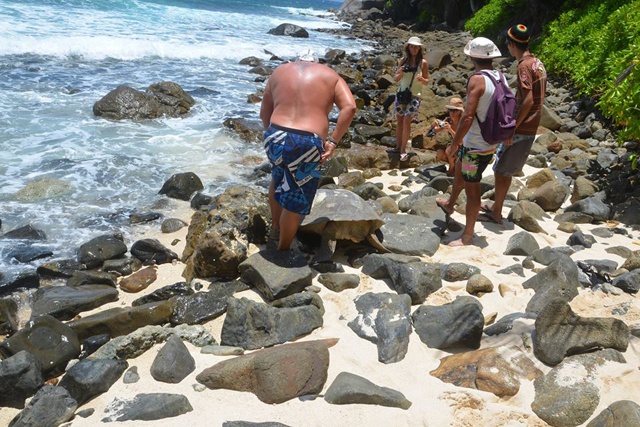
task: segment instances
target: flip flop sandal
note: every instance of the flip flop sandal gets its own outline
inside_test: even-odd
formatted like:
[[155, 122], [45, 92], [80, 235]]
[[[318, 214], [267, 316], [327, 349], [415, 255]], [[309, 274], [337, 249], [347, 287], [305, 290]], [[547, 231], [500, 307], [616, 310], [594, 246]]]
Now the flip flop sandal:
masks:
[[402, 162], [410, 160], [409, 159], [409, 157], [408, 153], [404, 153], [400, 155], [400, 161]]
[[495, 219], [492, 215], [485, 212], [478, 214], [477, 221], [482, 222], [490, 222], [496, 224], [502, 225], [502, 220], [499, 221]]
[[482, 212], [486, 213], [490, 215], [493, 213], [492, 206], [490, 206], [486, 204], [482, 204], [480, 208]]

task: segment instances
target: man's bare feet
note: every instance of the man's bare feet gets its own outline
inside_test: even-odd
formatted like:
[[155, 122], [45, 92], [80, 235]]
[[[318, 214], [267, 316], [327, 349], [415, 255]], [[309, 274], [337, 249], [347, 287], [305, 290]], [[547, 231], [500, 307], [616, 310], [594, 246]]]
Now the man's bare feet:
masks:
[[436, 198], [436, 204], [444, 211], [446, 215], [450, 216], [453, 212], [453, 208], [448, 208], [448, 205], [449, 201], [445, 199], [441, 198]]
[[466, 236], [462, 235], [460, 239], [455, 240], [449, 243], [448, 246], [453, 247], [457, 247], [461, 246], [472, 245], [473, 243], [473, 236], [469, 237], [470, 236]]

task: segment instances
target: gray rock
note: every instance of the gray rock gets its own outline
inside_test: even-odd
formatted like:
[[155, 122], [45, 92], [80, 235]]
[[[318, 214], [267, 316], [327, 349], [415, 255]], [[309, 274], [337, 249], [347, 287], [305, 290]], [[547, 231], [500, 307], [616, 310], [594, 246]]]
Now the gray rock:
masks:
[[52, 316], [60, 320], [67, 320], [71, 319], [81, 312], [88, 311], [101, 306], [110, 302], [117, 301], [119, 293], [118, 290], [108, 285], [84, 285], [79, 287], [69, 286], [51, 286], [38, 289], [34, 294], [34, 300], [32, 308], [32, 318], [47, 314]]
[[458, 348], [479, 349], [484, 325], [481, 303], [471, 297], [457, 297], [453, 302], [440, 306], [419, 306], [412, 315], [414, 327], [422, 342], [431, 348], [444, 349]]
[[196, 292], [185, 282], [178, 282], [174, 284], [165, 286], [133, 301], [131, 304], [134, 307], [154, 302], [165, 301], [175, 296], [189, 296], [194, 294]]
[[192, 195], [196, 192], [204, 189], [202, 182], [196, 174], [192, 172], [187, 172], [185, 173], [180, 173], [172, 175], [163, 185], [158, 194], [165, 195], [168, 197], [186, 201], [189, 201]]
[[[4, 334], [8, 335], [12, 334], [17, 331], [19, 326], [18, 313], [18, 307], [17, 303], [13, 300], [8, 298], [0, 298], [0, 334]], [[2, 279], [1, 274], [0, 279]]]
[[509, 239], [504, 255], [524, 255], [526, 256], [531, 255], [540, 248], [535, 238], [525, 231], [523, 231], [513, 235]]
[[492, 292], [494, 287], [490, 279], [485, 276], [481, 274], [477, 274], [470, 277], [468, 281], [466, 287], [466, 291], [470, 294], [476, 296], [480, 296], [483, 294]]
[[516, 320], [521, 319], [534, 319], [538, 316], [534, 313], [521, 313], [517, 312], [515, 313], [511, 313], [506, 315], [497, 321], [492, 325], [489, 326], [484, 329], [484, 333], [489, 336], [493, 336], [502, 334], [507, 332], [512, 329], [514, 324]]
[[286, 342], [309, 333], [323, 324], [322, 313], [318, 308], [312, 305], [292, 308], [277, 308], [264, 304], [251, 301], [246, 298], [229, 298], [227, 313], [223, 325], [221, 333], [221, 341], [223, 345], [237, 346], [246, 349], [256, 349]]
[[358, 287], [360, 283], [360, 276], [356, 274], [332, 273], [325, 273], [318, 276], [318, 281], [327, 288], [335, 292], [341, 292], [347, 289], [353, 289]]
[[75, 271], [67, 280], [67, 286], [97, 285], [108, 285], [114, 288], [117, 288], [117, 277], [113, 273], [102, 271]]
[[634, 197], [614, 206], [612, 210], [612, 219], [628, 225], [640, 225], [640, 200]]
[[559, 214], [554, 217], [554, 221], [560, 223], [584, 224], [588, 224], [593, 222], [594, 218], [590, 215], [580, 212], [565, 212], [560, 214]]
[[183, 228], [188, 225], [188, 224], [181, 220], [176, 218], [168, 218], [163, 221], [161, 225], [161, 233], [172, 233], [177, 231]]
[[35, 241], [46, 241], [47, 237], [44, 231], [40, 230], [29, 224], [9, 231], [3, 234], [1, 238], [5, 239], [28, 240]]
[[123, 379], [123, 383], [126, 384], [130, 384], [137, 383], [140, 379], [137, 366], [131, 366], [125, 373]]
[[433, 256], [439, 248], [440, 243], [440, 239], [438, 235], [432, 231], [433, 228], [440, 229], [443, 227], [447, 228], [443, 220], [440, 226], [433, 226], [439, 219], [430, 219], [415, 215], [409, 215], [391, 214], [387, 213], [382, 215], [384, 223], [380, 229], [382, 236], [381, 242], [387, 249], [394, 253], [408, 255], [425, 256]]
[[605, 221], [609, 219], [611, 212], [611, 207], [606, 204], [602, 201], [601, 197], [594, 195], [578, 201], [565, 208], [565, 212], [577, 212], [591, 216], [597, 221]]
[[158, 381], [175, 384], [180, 382], [195, 370], [195, 361], [182, 341], [177, 335], [171, 335], [167, 340], [165, 344], [157, 354], [152, 364], [150, 371], [153, 378]]
[[174, 310], [171, 319], [171, 323], [175, 325], [182, 324], [200, 324], [218, 317], [226, 311], [228, 298], [233, 295], [234, 291], [233, 286], [220, 285], [207, 292], [199, 292], [192, 295], [183, 296], [179, 296], [174, 299]]
[[9, 425], [12, 427], [45, 427], [58, 426], [63, 423], [72, 419], [75, 411], [78, 406], [77, 402], [70, 396], [66, 389], [57, 386], [45, 385], [39, 390], [26, 406], [25, 409], [14, 418]]
[[312, 283], [312, 273], [305, 258], [297, 252], [287, 251], [266, 250], [254, 254], [244, 261], [238, 267], [243, 281], [252, 285], [260, 292], [268, 302], [301, 291]]
[[523, 266], [520, 264], [514, 264], [512, 265], [504, 268], [497, 271], [498, 274], [506, 274], [504, 275], [512, 274], [516, 274], [522, 277], [525, 277]]
[[127, 247], [124, 243], [124, 239], [122, 235], [118, 234], [111, 234], [96, 237], [81, 245], [78, 251], [78, 262], [85, 265], [90, 268], [101, 266], [104, 261], [111, 259], [122, 257], [127, 251]]
[[158, 264], [171, 263], [174, 259], [178, 260], [179, 258], [177, 254], [164, 246], [158, 239], [142, 239], [135, 242], [130, 249], [131, 255], [144, 263], [142, 264]]
[[68, 322], [68, 326], [74, 330], [80, 340], [96, 335], [107, 333], [112, 337], [116, 337], [128, 334], [144, 326], [168, 323], [173, 312], [173, 304], [169, 301], [160, 301], [162, 302], [151, 303], [135, 307], [131, 307], [123, 308], [117, 307], [109, 309]]
[[622, 400], [613, 403], [606, 408], [598, 415], [589, 422], [586, 427], [637, 427], [640, 423], [640, 406], [638, 403], [628, 400]]
[[175, 335], [197, 347], [202, 347], [207, 345], [216, 344], [216, 340], [206, 328], [200, 325], [179, 325], [174, 328], [151, 325], [142, 327], [127, 335], [116, 337], [103, 346], [94, 353], [93, 358], [114, 359], [129, 359], [136, 358], [155, 345], [162, 342], [166, 341], [171, 335]]
[[41, 364], [45, 378], [50, 378], [62, 372], [69, 361], [76, 358], [80, 353], [80, 343], [77, 335], [69, 326], [48, 315], [44, 315], [28, 322], [26, 326], [0, 344], [0, 352], [5, 358], [18, 353], [24, 350], [32, 354]]
[[576, 315], [566, 301], [558, 299], [549, 302], [545, 308], [539, 313], [535, 323], [534, 348], [534, 353], [539, 360], [546, 364], [553, 366], [561, 362], [566, 356], [589, 352], [595, 349], [610, 348], [621, 351], [626, 351], [629, 341], [629, 329], [625, 323], [620, 320], [612, 318], [587, 318]]
[[196, 376], [196, 380], [211, 389], [217, 389], [221, 388], [239, 391], [247, 391], [254, 394], [263, 402], [268, 404], [285, 402], [296, 397], [320, 393], [326, 381], [329, 358], [328, 346], [334, 345], [337, 340], [322, 340], [291, 343], [261, 350], [221, 362], [206, 369]]
[[475, 275], [480, 273], [480, 269], [478, 267], [468, 264], [460, 262], [453, 262], [448, 264], [443, 267], [443, 280], [450, 282], [454, 282], [463, 280], [467, 280], [471, 277]]
[[442, 287], [440, 268], [438, 264], [425, 263], [416, 258], [407, 256], [387, 254], [383, 255], [375, 254], [369, 254], [362, 258], [362, 273], [366, 274], [377, 279], [389, 278], [395, 291], [400, 294], [408, 294], [411, 298], [413, 304], [420, 304], [425, 301], [426, 297]]
[[105, 408], [105, 416], [101, 421], [105, 423], [117, 421], [148, 421], [164, 419], [179, 416], [194, 410], [186, 396], [178, 394], [158, 393], [145, 393], [136, 395], [133, 399], [128, 400], [116, 399]]
[[30, 353], [26, 351], [20, 351], [12, 356], [0, 361], [0, 407], [11, 407], [20, 409], [24, 408], [25, 403], [25, 399], [34, 395], [36, 392], [44, 383], [41, 371], [42, 367], [39, 360]]
[[128, 362], [121, 360], [115, 360], [95, 359], [97, 360], [84, 359], [75, 364], [66, 373], [58, 385], [66, 389], [71, 397], [76, 400], [80, 407], [97, 396], [106, 392], [119, 379], [122, 374], [128, 367]]
[[403, 360], [408, 349], [409, 339], [412, 330], [410, 313], [411, 301], [409, 295], [397, 295], [389, 293], [376, 293], [368, 292], [356, 298], [355, 303], [358, 314], [348, 325], [357, 335], [372, 342], [377, 345], [378, 353], [378, 360], [383, 363], [393, 363]]
[[607, 361], [619, 362], [624, 363], [624, 358], [617, 352], [609, 350], [604, 350], [598, 352], [570, 357], [543, 376], [534, 381], [535, 395], [534, 400], [531, 405], [532, 410], [543, 420], [553, 426], [567, 427], [580, 425], [590, 418], [598, 405], [600, 397], [598, 388], [596, 384], [596, 374], [598, 367], [603, 365]]
[[623, 274], [614, 279], [612, 285], [622, 290], [627, 293], [632, 294], [637, 294], [640, 289], [640, 269], [636, 269], [634, 270]]
[[105, 260], [102, 265], [102, 270], [106, 272], [110, 272], [115, 273], [120, 276], [127, 276], [132, 274], [142, 268], [142, 262], [136, 258], [124, 258], [120, 259], [115, 259]]
[[408, 409], [412, 404], [401, 392], [385, 387], [379, 386], [360, 376], [346, 372], [341, 372], [328, 389], [324, 397], [325, 401], [332, 404], [367, 404]]
[[577, 231], [570, 235], [570, 236], [567, 240], [567, 244], [573, 246], [581, 246], [585, 248], [592, 248], [593, 244], [597, 243], [594, 237], [590, 235], [584, 233], [580, 231]]
[[72, 276], [74, 272], [84, 269], [86, 267], [75, 259], [64, 259], [62, 260], [57, 260], [44, 263], [37, 268], [37, 272], [40, 277], [47, 279], [68, 278]]
[[526, 312], [538, 313], [547, 306], [551, 300], [558, 298], [568, 302], [578, 295], [579, 282], [577, 265], [567, 255], [560, 255], [556, 260], [533, 277], [522, 283], [522, 286], [526, 289], [532, 289], [536, 292], [527, 305]]

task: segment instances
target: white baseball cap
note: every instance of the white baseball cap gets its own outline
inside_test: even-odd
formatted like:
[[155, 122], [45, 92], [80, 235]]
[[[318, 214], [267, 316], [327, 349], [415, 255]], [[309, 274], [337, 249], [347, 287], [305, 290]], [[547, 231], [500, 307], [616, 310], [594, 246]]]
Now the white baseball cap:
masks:
[[481, 59], [486, 58], [492, 58], [501, 57], [502, 55], [500, 51], [496, 45], [492, 41], [487, 38], [483, 37], [478, 37], [468, 42], [464, 49], [464, 53], [469, 56], [473, 58], [477, 58]]

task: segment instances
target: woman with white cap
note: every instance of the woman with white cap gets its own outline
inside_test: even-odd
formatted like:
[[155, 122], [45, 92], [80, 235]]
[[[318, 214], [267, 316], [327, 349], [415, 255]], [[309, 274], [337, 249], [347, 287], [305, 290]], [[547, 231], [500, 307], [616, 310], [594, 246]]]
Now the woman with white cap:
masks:
[[399, 82], [399, 86], [394, 107], [394, 114], [397, 120], [396, 137], [396, 145], [395, 149], [387, 150], [391, 153], [400, 153], [400, 161], [408, 161], [408, 155], [406, 149], [410, 133], [411, 122], [417, 118], [421, 99], [422, 85], [428, 83], [429, 79], [429, 69], [427, 61], [424, 58], [424, 47], [419, 38], [413, 36], [404, 44], [403, 51], [403, 56], [399, 59], [397, 70], [394, 76], [395, 81]]

